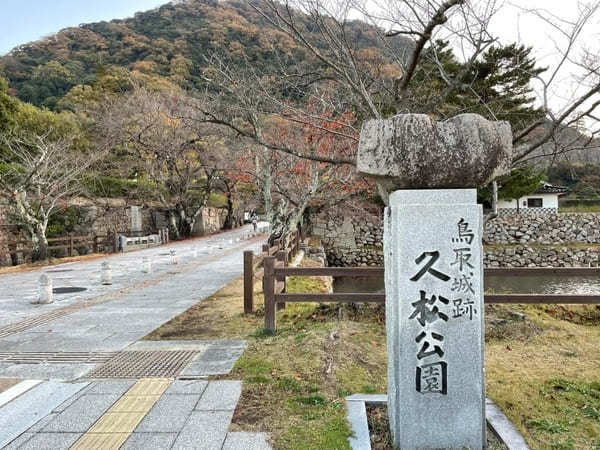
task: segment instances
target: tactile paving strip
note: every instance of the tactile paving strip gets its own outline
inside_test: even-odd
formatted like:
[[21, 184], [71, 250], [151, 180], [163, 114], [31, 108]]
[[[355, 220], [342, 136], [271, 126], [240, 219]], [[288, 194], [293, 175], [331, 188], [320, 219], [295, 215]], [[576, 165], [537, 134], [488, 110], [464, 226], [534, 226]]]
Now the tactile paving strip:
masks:
[[145, 379], [139, 381], [116, 403], [72, 446], [70, 450], [109, 449], [119, 450], [138, 425], [170, 385], [171, 381], [167, 379]]
[[176, 378], [187, 365], [200, 352], [196, 351], [126, 351], [117, 354], [114, 358], [87, 374], [85, 378], [92, 379], [115, 378], [129, 378], [133, 379], [150, 378]]
[[22, 352], [18, 353], [6, 352], [0, 352], [0, 363], [25, 364], [60, 363], [65, 364], [100, 364], [105, 363], [112, 359], [118, 353], [114, 352]]

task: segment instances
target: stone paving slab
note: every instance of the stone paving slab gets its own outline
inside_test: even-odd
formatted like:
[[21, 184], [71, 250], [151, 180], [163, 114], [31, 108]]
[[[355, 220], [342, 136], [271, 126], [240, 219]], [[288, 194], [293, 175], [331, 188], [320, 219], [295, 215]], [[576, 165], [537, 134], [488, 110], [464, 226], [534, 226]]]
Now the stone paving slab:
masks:
[[208, 385], [208, 381], [198, 381], [194, 380], [190, 381], [184, 380], [175, 380], [169, 387], [164, 394], [193, 394], [202, 395], [205, 391]]
[[209, 345], [206, 351], [196, 357], [192, 361], [183, 371], [181, 375], [182, 378], [196, 378], [229, 373], [233, 368], [236, 362], [243, 353], [247, 345], [246, 341], [225, 341]]
[[155, 432], [160, 433], [179, 432], [183, 427], [198, 401], [201, 395], [163, 395], [153, 407], [137, 427], [135, 432]]
[[232, 432], [228, 433], [222, 450], [272, 450], [272, 449], [268, 442], [268, 435], [265, 433]]
[[120, 398], [120, 394], [85, 394], [70, 405], [62, 412], [58, 414], [54, 420], [44, 427], [42, 431], [47, 432], [73, 432], [84, 433]]
[[73, 380], [83, 376], [95, 368], [96, 364], [12, 364], [8, 366], [0, 369], [0, 378], [43, 378], [57, 380]]
[[0, 430], [2, 430], [2, 434], [0, 434], [0, 448], [8, 444], [43, 418], [50, 414], [53, 408], [60, 404], [83, 388], [87, 386], [87, 383], [70, 384], [53, 381], [49, 381], [44, 383], [40, 384], [4, 406], [0, 410]]
[[241, 381], [229, 381], [226, 380], [222, 381], [210, 382], [195, 408], [195, 410], [202, 411], [211, 411], [234, 410], [240, 397], [242, 385]]
[[26, 441], [23, 445], [18, 447], [19, 450], [47, 450], [68, 449], [81, 437], [81, 433], [37, 433], [30, 439]]
[[229, 411], [194, 411], [185, 425], [174, 444], [171, 450], [217, 450], [221, 449], [225, 440], [229, 426], [233, 416], [233, 410]]
[[120, 450], [159, 450], [170, 449], [177, 437], [177, 433], [138, 433], [136, 432], [131, 435], [121, 448]]

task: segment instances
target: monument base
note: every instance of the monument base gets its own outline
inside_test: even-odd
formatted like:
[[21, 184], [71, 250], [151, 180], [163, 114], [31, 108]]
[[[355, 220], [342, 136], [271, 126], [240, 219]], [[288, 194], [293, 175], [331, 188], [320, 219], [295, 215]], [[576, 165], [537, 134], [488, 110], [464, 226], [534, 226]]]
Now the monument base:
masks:
[[[347, 413], [347, 417], [351, 427], [352, 435], [349, 439], [350, 447], [354, 450], [367, 450], [371, 449], [370, 438], [370, 432], [368, 422], [367, 407], [374, 406], [383, 406], [387, 407], [387, 395], [373, 394], [356, 394], [346, 397]], [[510, 450], [530, 450], [524, 438], [494, 402], [487, 398], [485, 403], [486, 411], [486, 421], [489, 431]]]

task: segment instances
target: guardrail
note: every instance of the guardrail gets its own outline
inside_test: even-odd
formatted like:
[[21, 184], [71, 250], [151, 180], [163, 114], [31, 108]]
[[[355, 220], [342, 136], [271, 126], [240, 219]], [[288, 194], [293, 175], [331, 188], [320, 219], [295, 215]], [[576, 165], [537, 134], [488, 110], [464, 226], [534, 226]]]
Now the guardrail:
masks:
[[[290, 276], [320, 276], [343, 277], [371, 277], [382, 278], [384, 274], [384, 269], [380, 267], [333, 267], [311, 268], [290, 268], [286, 267], [274, 257], [266, 255], [263, 259], [264, 270], [263, 287], [265, 306], [265, 331], [276, 332], [276, 312], [280, 306], [288, 302], [347, 303], [385, 303], [385, 293], [333, 293], [329, 294], [303, 293], [293, 294], [285, 293], [285, 279]], [[600, 295], [539, 294], [484, 294], [484, 303], [490, 304], [600, 304]], [[516, 276], [549, 275], [578, 276], [600, 276], [600, 268], [489, 268], [484, 270], [484, 276]]]
[[300, 231], [292, 233], [288, 247], [285, 249], [281, 249], [281, 242], [278, 238], [271, 247], [267, 244], [263, 244], [261, 255], [255, 255], [253, 251], [244, 251], [244, 313], [249, 314], [253, 312], [254, 306], [254, 279], [263, 277], [264, 273], [263, 264], [265, 258], [274, 256], [285, 268], [290, 260], [295, 257], [299, 250], [302, 239], [302, 235]]

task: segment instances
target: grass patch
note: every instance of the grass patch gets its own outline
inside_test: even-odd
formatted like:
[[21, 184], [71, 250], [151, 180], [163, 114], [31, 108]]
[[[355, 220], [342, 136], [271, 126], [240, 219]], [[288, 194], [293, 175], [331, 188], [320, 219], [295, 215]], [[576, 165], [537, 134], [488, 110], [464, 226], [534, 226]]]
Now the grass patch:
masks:
[[573, 206], [559, 206], [559, 213], [591, 213], [600, 212], [600, 205], [577, 205]]
[[[233, 422], [233, 431], [269, 432], [274, 449], [306, 450], [319, 449], [349, 449], [347, 438], [350, 432], [346, 419], [344, 397], [353, 393], [385, 393], [387, 364], [384, 316], [381, 309], [371, 305], [347, 306], [293, 303], [277, 313], [278, 331], [274, 334], [263, 333], [263, 300], [259, 281], [255, 286], [255, 315], [243, 316], [242, 279], [231, 283], [215, 294], [153, 332], [147, 339], [246, 339], [249, 346], [227, 379], [243, 380], [243, 392]], [[488, 319], [499, 320], [495, 331], [488, 327], [486, 350], [486, 394], [494, 400], [520, 431], [532, 449], [600, 449], [600, 353], [596, 350], [600, 332], [594, 321], [578, 320], [577, 306], [555, 310], [553, 305], [539, 306], [491, 305], [493, 309], [486, 308]], [[320, 292], [328, 286], [324, 279], [291, 277], [288, 281], [288, 292]]]

